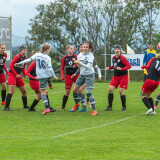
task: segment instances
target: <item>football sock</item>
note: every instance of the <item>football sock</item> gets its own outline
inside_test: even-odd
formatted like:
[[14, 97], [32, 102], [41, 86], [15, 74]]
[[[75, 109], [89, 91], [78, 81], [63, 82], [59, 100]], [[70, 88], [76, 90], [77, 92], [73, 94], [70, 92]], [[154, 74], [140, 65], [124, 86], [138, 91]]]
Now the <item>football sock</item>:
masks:
[[35, 98], [30, 108], [32, 109], [37, 105], [39, 101], [36, 99]]
[[78, 95], [78, 101], [80, 104], [82, 97], [82, 93], [77, 93]]
[[112, 107], [113, 97], [113, 93], [108, 93], [108, 98], [109, 106]]
[[27, 96], [25, 97], [22, 96], [23, 106], [26, 107], [27, 105]]
[[47, 94], [46, 96], [48, 100], [48, 105], [50, 108], [50, 104], [49, 99]]
[[88, 96], [86, 101], [89, 102], [89, 99]]
[[79, 103], [78, 93], [73, 93], [73, 97], [76, 105], [77, 104]]
[[158, 95], [157, 94], [155, 101], [155, 105], [157, 106], [160, 100], [160, 96]]
[[2, 90], [1, 94], [2, 100], [2, 102], [4, 102], [6, 97], [6, 90]]
[[122, 106], [126, 108], [126, 96], [124, 95], [122, 96], [121, 97]]
[[83, 94], [82, 93], [81, 102], [82, 106], [85, 110], [87, 108], [86, 105], [85, 99], [85, 95]]
[[145, 105], [148, 109], [152, 108], [149, 101], [147, 97], [143, 97], [145, 98], [142, 98], [142, 100]]
[[95, 110], [96, 110], [95, 100], [93, 95], [92, 94], [89, 98], [91, 105], [94, 111]]
[[64, 94], [62, 102], [62, 106], [64, 109], [68, 100], [68, 96], [65, 96]]
[[150, 104], [150, 105], [152, 108], [154, 112], [154, 104], [153, 106], [154, 103], [152, 98], [148, 98], [148, 100]]
[[5, 107], [9, 108], [11, 99], [12, 98], [12, 94], [8, 93], [6, 99], [6, 103]]
[[48, 100], [46, 94], [44, 94], [40, 97], [42, 97], [43, 103], [46, 108], [49, 108]]

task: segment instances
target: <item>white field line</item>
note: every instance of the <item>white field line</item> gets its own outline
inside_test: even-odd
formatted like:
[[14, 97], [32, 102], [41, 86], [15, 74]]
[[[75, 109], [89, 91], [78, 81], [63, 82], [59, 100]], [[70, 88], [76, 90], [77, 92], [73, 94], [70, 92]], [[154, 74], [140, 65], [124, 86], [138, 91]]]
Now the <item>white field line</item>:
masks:
[[60, 134], [56, 136], [46, 138], [46, 137], [41, 138], [39, 137], [22, 137], [16, 136], [10, 137], [4, 136], [0, 136], [0, 139], [8, 139], [6, 138], [13, 139], [26, 139], [41, 140], [49, 140], [58, 138], [63, 137], [67, 135], [70, 135], [76, 133], [83, 132], [85, 131], [99, 128], [111, 125], [118, 123], [123, 122], [130, 119], [137, 117], [137, 116], [141, 114], [137, 114], [129, 117], [127, 117], [119, 120], [115, 120], [117, 121], [107, 123], [100, 125], [92, 127], [90, 127], [74, 131], [63, 133], [65, 134]]

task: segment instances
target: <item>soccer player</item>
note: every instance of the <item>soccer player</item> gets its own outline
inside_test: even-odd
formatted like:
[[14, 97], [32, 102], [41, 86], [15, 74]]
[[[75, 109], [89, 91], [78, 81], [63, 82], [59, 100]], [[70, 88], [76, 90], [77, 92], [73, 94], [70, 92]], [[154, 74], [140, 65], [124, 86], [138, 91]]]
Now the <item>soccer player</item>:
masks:
[[33, 56], [28, 59], [23, 61], [19, 63], [16, 63], [15, 66], [16, 66], [30, 62], [34, 60], [36, 61], [36, 71], [37, 77], [39, 81], [39, 86], [43, 103], [45, 107], [46, 108], [42, 114], [50, 113], [49, 102], [48, 103], [47, 93], [48, 95], [47, 89], [46, 91], [48, 81], [50, 78], [51, 77], [56, 78], [54, 79], [58, 80], [58, 76], [57, 78], [52, 67], [51, 58], [47, 55], [50, 53], [51, 47], [49, 44], [44, 44], [42, 47], [42, 48], [39, 53], [34, 54]]
[[144, 83], [142, 87], [142, 100], [145, 105], [148, 109], [148, 112], [147, 110], [146, 115], [153, 114], [153, 115], [157, 113], [154, 111], [153, 100], [151, 96], [151, 93], [155, 91], [154, 90], [158, 87], [160, 78], [160, 55], [159, 53], [157, 58], [153, 57], [148, 63], [147, 66], [143, 66], [140, 68], [144, 69], [144, 68], [148, 70], [149, 70], [147, 77], [147, 78]]
[[10, 67], [7, 77], [8, 77], [9, 93], [7, 94], [5, 107], [4, 110], [7, 111], [11, 111], [13, 110], [9, 108], [12, 96], [14, 93], [16, 85], [20, 90], [22, 94], [22, 98], [23, 104], [24, 109], [28, 109], [29, 107], [27, 105], [27, 94], [24, 82], [21, 75], [20, 75], [22, 71], [25, 77], [26, 76], [25, 72], [25, 68], [26, 64], [23, 64], [16, 67], [15, 66], [14, 67], [15, 63], [20, 62], [28, 58], [26, 56], [27, 48], [23, 45], [21, 45], [20, 48], [20, 53], [15, 56], [14, 57], [10, 64], [9, 69]]
[[[68, 97], [70, 93], [73, 82], [75, 83], [79, 75], [79, 74], [77, 75], [73, 78], [70, 77], [77, 71], [78, 67], [75, 63], [74, 65], [74, 61], [77, 60], [77, 55], [73, 54], [74, 53], [74, 49], [72, 45], [68, 45], [67, 47], [66, 45], [66, 49], [67, 55], [62, 58], [61, 65], [61, 78], [63, 82], [65, 79], [65, 93], [63, 97], [61, 110], [64, 110], [68, 99]], [[66, 69], [66, 73], [64, 78], [64, 76], [64, 69]]]
[[120, 85], [119, 91], [121, 98], [122, 106], [122, 111], [126, 111], [126, 97], [124, 92], [128, 87], [128, 69], [132, 68], [126, 57], [122, 55], [121, 54], [121, 49], [120, 45], [116, 45], [115, 44], [114, 49], [115, 56], [113, 56], [112, 61], [113, 65], [109, 67], [106, 68], [106, 72], [109, 69], [114, 69], [114, 75], [110, 83], [109, 87], [108, 100], [109, 106], [104, 110], [109, 111], [113, 110], [112, 109], [113, 95], [114, 90]]
[[1, 43], [0, 46], [0, 63], [1, 61], [0, 66], [0, 83], [2, 87], [2, 90], [1, 94], [2, 100], [1, 105], [5, 105], [6, 104], [5, 100], [6, 96], [6, 80], [4, 72], [4, 69], [7, 75], [8, 73], [8, 71], [5, 64], [7, 56], [7, 53], [5, 51], [5, 44]]
[[[36, 73], [36, 61], [33, 61], [29, 66], [26, 72], [26, 74], [29, 78], [29, 83], [31, 88], [35, 91], [36, 97], [33, 102], [30, 108], [29, 107], [29, 111], [37, 111], [34, 109], [35, 107], [41, 99], [41, 95], [39, 87], [39, 83]], [[50, 103], [49, 106], [51, 112], [57, 111], [56, 110], [50, 107]], [[47, 94], [46, 94], [48, 101], [49, 104], [48, 93], [48, 92], [46, 89], [47, 93], [46, 91]], [[34, 53], [36, 52], [32, 52], [32, 55], [36, 54]], [[51, 86], [53, 85], [51, 84], [50, 84]]]
[[[79, 89], [78, 93], [79, 99], [83, 105], [81, 106], [83, 106], [81, 110], [77, 111], [80, 112], [87, 112], [88, 110], [86, 106], [86, 105], [87, 104], [90, 108], [91, 107], [88, 96], [87, 99], [86, 103], [85, 105], [85, 96], [83, 92], [83, 91], [86, 87], [86, 86], [85, 82]], [[98, 78], [100, 81], [101, 77], [101, 71], [97, 65], [97, 63], [94, 57], [93, 67], [96, 68], [96, 69], [98, 73]], [[95, 52], [94, 51], [94, 47], [92, 43], [93, 42], [88, 41], [90, 42], [86, 42], [89, 43], [91, 49], [90, 50], [91, 53]], [[79, 52], [79, 53], [83, 53], [83, 44], [80, 44], [79, 48], [78, 46]], [[73, 77], [77, 74], [78, 74], [80, 70], [78, 69], [74, 75], [71, 76]], [[72, 112], [75, 111], [74, 108], [73, 106], [73, 108], [68, 111]]]
[[[143, 62], [143, 65], [147, 65], [150, 59], [154, 57], [157, 57], [157, 52], [153, 49], [153, 45], [151, 43], [149, 46], [149, 49], [145, 51]], [[144, 70], [144, 82], [146, 80], [147, 74], [147, 72], [145, 68]]]
[[[79, 88], [85, 83], [86, 85], [86, 90], [87, 96], [89, 99], [91, 103], [91, 105], [93, 109], [92, 116], [96, 116], [98, 114], [96, 108], [94, 96], [92, 95], [92, 91], [94, 87], [94, 82], [95, 78], [93, 64], [94, 60], [94, 56], [93, 55], [90, 51], [91, 47], [89, 43], [87, 42], [86, 41], [83, 45], [83, 53], [81, 53], [77, 56], [77, 60], [74, 61], [75, 65], [76, 63], [80, 69], [80, 74], [77, 80], [73, 89], [73, 96], [75, 103], [74, 108], [73, 106], [72, 110], [77, 110], [75, 109], [79, 106], [78, 93]], [[84, 105], [82, 102], [82, 107], [84, 107]]]

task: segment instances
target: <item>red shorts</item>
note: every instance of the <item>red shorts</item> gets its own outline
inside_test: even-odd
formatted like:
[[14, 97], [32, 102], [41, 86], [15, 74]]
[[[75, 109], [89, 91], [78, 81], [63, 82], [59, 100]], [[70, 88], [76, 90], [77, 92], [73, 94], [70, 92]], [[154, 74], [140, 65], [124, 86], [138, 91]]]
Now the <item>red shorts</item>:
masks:
[[36, 92], [34, 93], [40, 93], [39, 88], [39, 81], [31, 80], [29, 80], [30, 87]]
[[151, 92], [152, 92], [158, 87], [159, 83], [159, 81], [149, 80], [151, 79], [146, 79], [142, 87], [142, 91], [146, 93]]
[[125, 76], [113, 76], [112, 81], [111, 79], [110, 85], [115, 86], [117, 88], [119, 85], [120, 83], [120, 88], [122, 88], [127, 89], [128, 87], [128, 75], [123, 75]]
[[79, 75], [80, 74], [76, 75], [72, 80], [71, 75], [66, 74], [65, 77], [65, 89], [71, 89], [73, 82], [75, 83]]
[[7, 79], [8, 77], [8, 85], [16, 85], [17, 87], [24, 86], [25, 85], [23, 80], [22, 77], [22, 75], [20, 78], [16, 78], [16, 75], [11, 72], [8, 72]]
[[5, 74], [3, 73], [1, 74], [0, 75], [0, 83], [2, 83], [6, 82]]

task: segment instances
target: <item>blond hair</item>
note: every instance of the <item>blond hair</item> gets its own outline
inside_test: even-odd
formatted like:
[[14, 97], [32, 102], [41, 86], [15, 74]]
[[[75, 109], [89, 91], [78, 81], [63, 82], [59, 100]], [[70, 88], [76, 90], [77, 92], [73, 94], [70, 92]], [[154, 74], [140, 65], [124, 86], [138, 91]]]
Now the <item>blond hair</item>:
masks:
[[70, 48], [70, 47], [74, 47], [71, 45], [67, 45], [66, 48], [66, 50]]
[[[0, 43], [0, 48], [3, 44], [5, 47], [5, 44], [4, 43]], [[7, 53], [5, 52], [4, 51], [4, 56], [8, 57], [7, 56]]]
[[32, 51], [32, 55], [34, 55], [34, 54], [39, 52], [36, 51]]
[[44, 44], [41, 49], [40, 52], [42, 52], [42, 53], [46, 51], [52, 47], [48, 44]]

